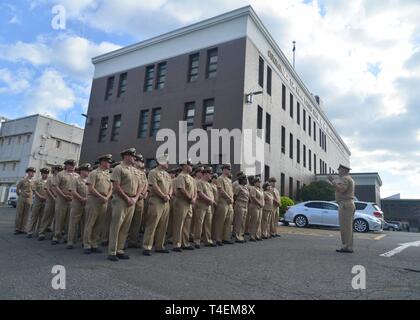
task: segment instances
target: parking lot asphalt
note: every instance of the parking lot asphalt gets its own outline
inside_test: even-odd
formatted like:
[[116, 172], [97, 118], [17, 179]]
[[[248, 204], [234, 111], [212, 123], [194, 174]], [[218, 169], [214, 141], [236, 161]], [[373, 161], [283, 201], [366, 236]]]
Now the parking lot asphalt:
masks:
[[[13, 235], [14, 208], [0, 207], [0, 299], [211, 299], [420, 299], [420, 247], [408, 246], [389, 258], [380, 255], [404, 244], [420, 240], [420, 233], [390, 232], [355, 234], [355, 252], [351, 254], [339, 254], [334, 251], [340, 244], [339, 232], [334, 229], [279, 227], [281, 237], [260, 242], [230, 245], [214, 248], [205, 248], [188, 252], [164, 254], [154, 254], [150, 257], [142, 256], [140, 249], [129, 249], [130, 260], [113, 263], [107, 260], [105, 253], [86, 256], [82, 252], [80, 244], [72, 251], [66, 250], [64, 245], [52, 246], [49, 241], [40, 242], [34, 239]], [[55, 290], [52, 285], [53, 277], [52, 270], [57, 264], [65, 267], [66, 290]], [[352, 274], [353, 267], [360, 265], [366, 272], [366, 289], [353, 289], [352, 279], [359, 274]]]

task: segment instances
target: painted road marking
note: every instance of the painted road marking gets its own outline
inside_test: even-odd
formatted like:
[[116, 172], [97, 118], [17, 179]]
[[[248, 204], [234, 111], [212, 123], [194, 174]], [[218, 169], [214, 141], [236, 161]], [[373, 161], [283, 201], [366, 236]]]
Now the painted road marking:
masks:
[[400, 246], [379, 256], [386, 257], [391, 257], [397, 254], [410, 247], [420, 247], [420, 241], [413, 241], [415, 242], [411, 242], [400, 244], [398, 245]]

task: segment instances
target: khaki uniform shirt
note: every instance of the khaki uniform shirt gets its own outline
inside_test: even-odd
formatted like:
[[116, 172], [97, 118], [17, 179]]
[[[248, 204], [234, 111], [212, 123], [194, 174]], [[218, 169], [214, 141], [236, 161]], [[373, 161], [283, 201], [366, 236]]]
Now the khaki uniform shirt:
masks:
[[66, 171], [62, 171], [56, 175], [53, 180], [53, 185], [60, 189], [65, 195], [71, 195], [70, 190], [72, 189], [73, 181], [73, 180], [77, 178], [78, 175], [75, 173], [71, 173]]
[[[45, 189], [46, 187], [47, 180], [40, 179], [34, 182], [34, 191], [35, 191], [40, 195], [45, 198], [47, 197], [47, 193]], [[41, 202], [43, 202], [43, 200], [38, 197], [35, 192], [35, 200]]]
[[[233, 192], [232, 183], [230, 179], [222, 175], [218, 177], [217, 181], [217, 185], [218, 189], [222, 189], [232, 200], [233, 198]], [[226, 202], [226, 199], [223, 197], [219, 195], [219, 200], [222, 200]]]
[[248, 204], [249, 198], [249, 191], [247, 187], [248, 186], [238, 184], [238, 185], [235, 190], [234, 188], [234, 193], [236, 197], [236, 199], [235, 201], [241, 204], [246, 205]]
[[137, 169], [132, 166], [128, 166], [124, 164], [120, 164], [113, 169], [111, 176], [111, 182], [117, 182], [121, 187], [121, 188], [127, 196], [132, 197], [136, 196], [140, 184], [140, 180], [138, 178]]
[[210, 184], [212, 188], [214, 199], [215, 202], [219, 201], [218, 200], [218, 194], [217, 185], [216, 185], [212, 183], [210, 183]]
[[33, 191], [34, 187], [34, 183], [32, 179], [28, 179], [28, 177], [25, 177], [17, 183], [16, 188], [20, 193], [18, 198], [28, 203], [32, 203]]
[[188, 194], [193, 198], [196, 194], [197, 189], [196, 187], [196, 183], [195, 179], [188, 174], [181, 172], [177, 177], [175, 181], [176, 191], [176, 195], [177, 199], [184, 200], [184, 201], [188, 201], [190, 200], [186, 199], [184, 195], [179, 189], [185, 189]]
[[[88, 192], [87, 179], [85, 179], [80, 176], [77, 177], [77, 178], [73, 180], [73, 182], [72, 191], [73, 191], [79, 194], [81, 197], [86, 198]], [[73, 201], [75, 201], [79, 202], [78, 199], [74, 198], [73, 197]]]
[[157, 197], [161, 199], [160, 195], [154, 190], [155, 187], [159, 188], [163, 194], [170, 196], [170, 194], [172, 187], [172, 181], [171, 176], [163, 169], [161, 169], [158, 167], [149, 172], [148, 178], [148, 182], [150, 191], [150, 197]]
[[[109, 192], [112, 187], [112, 184], [110, 178], [110, 174], [108, 170], [103, 170], [99, 168], [91, 172], [90, 172], [86, 182], [89, 187], [89, 185], [92, 187], [99, 193], [103, 196], [108, 196]], [[89, 195], [95, 196], [93, 194], [89, 193]]]
[[[260, 188], [254, 187], [256, 186], [251, 186], [250, 189], [249, 195], [257, 199], [258, 201], [263, 203], [264, 206], [264, 197], [263, 190]], [[254, 202], [250, 202], [254, 205], [260, 206], [256, 203]]]
[[[139, 181], [139, 187], [141, 192], [145, 191], [146, 193], [147, 191], [148, 185], [148, 181], [146, 175], [143, 170], [137, 169], [136, 170], [136, 174], [137, 178]], [[139, 202], [143, 200], [144, 199], [139, 199]]]
[[51, 176], [49, 176], [46, 182], [45, 186], [45, 190], [47, 198], [47, 200], [54, 201], [55, 201], [55, 198], [51, 197], [50, 195], [47, 191], [47, 189], [54, 195], [56, 195], [52, 188], [53, 184], [53, 180], [55, 176], [53, 175]]
[[[278, 200], [277, 201], [281, 202], [280, 201], [280, 194], [277, 188], [273, 188], [272, 193], [274, 198]], [[274, 208], [278, 208], [279, 206], [279, 205], [273, 202], [273, 206]]]
[[[211, 199], [214, 200], [213, 188], [212, 187], [210, 183], [203, 180], [199, 180], [198, 182], [197, 180], [197, 193], [200, 192], [201, 192]], [[209, 206], [210, 204], [204, 200], [200, 197], [197, 198], [197, 203], [201, 205]]]
[[273, 193], [269, 191], [264, 191], [264, 205], [263, 210], [272, 210], [273, 208]]
[[335, 194], [335, 198], [337, 202], [349, 200], [354, 200], [354, 193], [355, 185], [353, 180], [348, 174], [347, 176], [339, 177], [335, 179], [335, 183], [340, 186], [345, 188], [344, 189], [343, 193], [336, 189]]

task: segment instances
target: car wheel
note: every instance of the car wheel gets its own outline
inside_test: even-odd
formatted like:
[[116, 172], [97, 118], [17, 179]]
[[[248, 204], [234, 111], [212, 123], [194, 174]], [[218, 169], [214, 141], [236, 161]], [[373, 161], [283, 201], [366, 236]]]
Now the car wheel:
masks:
[[354, 219], [354, 223], [353, 227], [356, 232], [364, 233], [369, 231], [369, 227], [367, 222], [365, 220], [361, 219], [356, 219], [355, 221]]
[[303, 228], [308, 226], [308, 222], [307, 218], [303, 215], [297, 215], [294, 220], [295, 225], [300, 228]]

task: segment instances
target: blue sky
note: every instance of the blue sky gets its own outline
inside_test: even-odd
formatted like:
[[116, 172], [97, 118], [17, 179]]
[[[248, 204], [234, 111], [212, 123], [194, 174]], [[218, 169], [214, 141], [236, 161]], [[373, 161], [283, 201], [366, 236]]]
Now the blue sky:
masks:
[[[71, 123], [83, 126], [84, 118], [79, 115], [87, 110], [93, 69], [90, 61], [92, 57], [248, 4], [252, 5], [290, 60], [293, 40], [297, 41], [296, 69], [310, 90], [322, 97], [327, 115], [352, 151], [351, 164], [355, 171], [379, 172], [384, 182], [381, 195], [386, 196], [401, 192], [403, 197], [420, 198], [420, 89], [420, 4], [418, 0], [357, 0], [353, 1], [327, 0], [320, 1], [276, 0], [157, 0], [153, 1], [131, 0], [27, 0], [14, 1], [0, 0], [0, 115], [13, 118], [35, 113], [48, 114]], [[50, 24], [54, 16], [51, 9], [56, 5], [62, 5], [66, 11], [66, 30], [54, 30]]]

